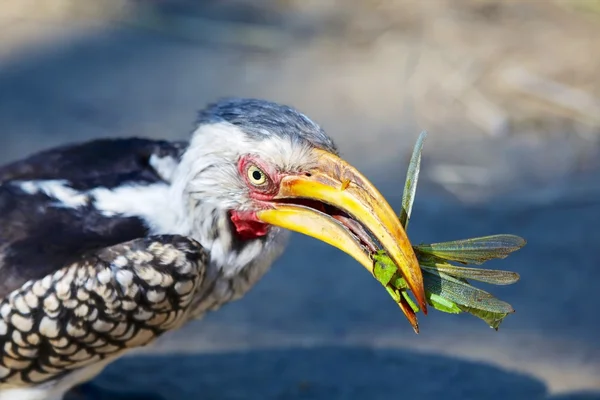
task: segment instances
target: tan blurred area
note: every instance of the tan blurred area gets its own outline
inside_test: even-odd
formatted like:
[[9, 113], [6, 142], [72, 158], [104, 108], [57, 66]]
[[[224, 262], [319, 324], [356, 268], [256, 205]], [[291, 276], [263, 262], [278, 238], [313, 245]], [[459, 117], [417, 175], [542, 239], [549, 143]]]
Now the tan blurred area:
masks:
[[[182, 40], [201, 40], [208, 29], [213, 29], [210, 41], [284, 53], [278, 85], [301, 105], [313, 101], [312, 94], [318, 93], [323, 107], [361, 113], [378, 120], [401, 117], [408, 106], [417, 124], [433, 131], [441, 131], [452, 125], [452, 134], [506, 135], [545, 131], [552, 133], [571, 131], [584, 135], [596, 133], [600, 122], [600, 80], [596, 78], [600, 65], [600, 2], [593, 0], [530, 1], [464, 0], [221, 0], [217, 1], [163, 0], [1, 0], [0, 27], [4, 33], [0, 42], [0, 53], [5, 57], [25, 46], [49, 40], [66, 27], [89, 28], [118, 24], [150, 30]], [[317, 75], [300, 81], [297, 74], [311, 74]], [[318, 90], [328, 85], [328, 91]]]

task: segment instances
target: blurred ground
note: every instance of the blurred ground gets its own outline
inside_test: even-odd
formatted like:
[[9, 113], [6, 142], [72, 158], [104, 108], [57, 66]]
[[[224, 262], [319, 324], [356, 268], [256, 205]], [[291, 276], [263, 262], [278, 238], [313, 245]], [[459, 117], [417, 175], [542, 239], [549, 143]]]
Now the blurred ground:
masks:
[[[399, 206], [405, 165], [415, 139], [422, 128], [430, 132], [425, 148], [420, 187], [409, 234], [414, 241], [436, 241], [496, 233], [516, 233], [528, 239], [528, 245], [500, 266], [521, 273], [521, 283], [494, 291], [517, 309], [496, 334], [474, 319], [433, 313], [422, 320], [422, 335], [414, 335], [400, 313], [362, 269], [343, 254], [300, 236], [276, 267], [247, 298], [163, 340], [155, 351], [181, 351], [185, 356], [123, 359], [98, 379], [101, 385], [148, 389], [148, 381], [156, 382], [156, 390], [176, 400], [208, 393], [208, 398], [345, 398], [388, 397], [406, 381], [403, 393], [419, 398], [564, 398], [600, 398], [599, 299], [593, 295], [600, 277], [599, 255], [593, 250], [600, 240], [599, 126], [600, 122], [599, 38], [600, 24], [595, 1], [344, 1], [306, 0], [148, 1], [0, 0], [0, 160], [6, 162], [52, 145], [104, 136], [133, 135], [181, 139], [189, 133], [197, 109], [221, 96], [255, 96], [293, 104], [321, 123], [336, 140], [344, 156], [370, 177]], [[305, 254], [321, 256], [328, 264], [307, 262]]]

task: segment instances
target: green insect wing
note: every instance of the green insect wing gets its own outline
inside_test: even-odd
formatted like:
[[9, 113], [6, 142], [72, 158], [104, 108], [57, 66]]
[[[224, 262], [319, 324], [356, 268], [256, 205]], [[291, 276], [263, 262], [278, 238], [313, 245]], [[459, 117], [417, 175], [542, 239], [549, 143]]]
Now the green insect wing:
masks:
[[492, 259], [501, 259], [505, 258], [511, 253], [523, 247], [527, 243], [523, 238], [513, 235], [501, 234], [482, 237], [431, 244], [427, 244], [415, 246], [415, 250], [422, 254], [428, 254], [440, 259], [458, 262], [464, 264], [471, 264], [480, 265]]
[[401, 223], [406, 231], [409, 222], [416, 191], [420, 169], [421, 158], [421, 154], [423, 146], [427, 134], [424, 130], [419, 136], [413, 150], [406, 177], [405, 185], [403, 193], [401, 214], [399, 218]]
[[433, 273], [428, 271], [424, 271], [424, 281], [425, 289], [430, 292], [438, 295], [460, 305], [496, 313], [511, 313], [515, 311], [510, 304], [496, 298], [491, 294], [461, 281], [443, 273]]
[[508, 285], [516, 283], [520, 278], [519, 274], [515, 272], [499, 270], [494, 270], [479, 268], [472, 268], [452, 265], [452, 264], [441, 262], [435, 262], [431, 264], [424, 263], [421, 264], [422, 269], [435, 273], [442, 272], [455, 278], [464, 279], [468, 279], [495, 285]]

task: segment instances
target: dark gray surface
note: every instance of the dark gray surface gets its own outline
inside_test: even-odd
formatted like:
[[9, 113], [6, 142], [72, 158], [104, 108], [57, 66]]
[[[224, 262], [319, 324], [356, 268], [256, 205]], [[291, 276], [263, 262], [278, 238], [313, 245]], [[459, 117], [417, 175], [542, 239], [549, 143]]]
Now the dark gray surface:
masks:
[[[548, 394], [543, 383], [530, 377], [482, 364], [433, 355], [422, 355], [406, 351], [372, 349], [361, 347], [320, 347], [311, 349], [293, 348], [289, 349], [223, 353], [215, 355], [183, 356], [176, 358], [157, 358], [153, 357], [123, 360], [120, 364], [123, 369], [140, 371], [134, 378], [125, 377], [117, 368], [106, 371], [96, 382], [102, 387], [132, 386], [143, 391], [148, 385], [148, 380], [143, 376], [154, 376], [153, 383], [165, 399], [184, 400], [195, 398], [210, 399], [279, 399], [384, 399], [408, 397], [426, 400], [445, 398], [454, 399], [526, 399], [530, 400], [547, 399], [600, 399], [600, 395], [582, 394], [555, 397]], [[156, 375], [155, 370], [171, 365], [169, 375]]]
[[[600, 386], [587, 376], [599, 370], [600, 298], [596, 295], [600, 274], [600, 256], [596, 248], [600, 240], [600, 205], [594, 191], [596, 173], [580, 181], [575, 198], [556, 197], [557, 203], [543, 201], [529, 205], [519, 202], [520, 195], [504, 184], [506, 198], [490, 195], [476, 207], [462, 204], [433, 182], [424, 181], [417, 198], [409, 233], [412, 240], [430, 242], [498, 233], [515, 233], [528, 240], [528, 245], [516, 255], [488, 266], [518, 271], [523, 279], [516, 285], [492, 290], [518, 310], [495, 332], [470, 316], [450, 316], [432, 311], [429, 317], [421, 318], [422, 335], [415, 336], [402, 315], [378, 284], [355, 262], [337, 250], [299, 235], [271, 273], [244, 299], [164, 340], [160, 348], [202, 353], [212, 349], [221, 353], [124, 359], [111, 366], [97, 382], [119, 389], [158, 391], [171, 399], [196, 398], [225, 399], [382, 398], [406, 396], [419, 399], [508, 398], [536, 399], [548, 397], [550, 386], [569, 392], [562, 399], [593, 399], [600, 395], [574, 395], [578, 387]], [[6, 61], [0, 65], [0, 131], [2, 135], [1, 160], [7, 161], [51, 145], [103, 136], [130, 135], [182, 138], [189, 132], [196, 108], [223, 95], [260, 95], [265, 92], [247, 83], [234, 66], [248, 57], [174, 42], [159, 37], [120, 33], [108, 34], [44, 50], [30, 57]], [[394, 206], [400, 204], [399, 178], [391, 178], [370, 148], [346, 155], [360, 167], [369, 161], [369, 175]], [[498, 143], [482, 140], [463, 157], [460, 145], [449, 146], [444, 161], [487, 160], [500, 160]], [[551, 156], [543, 157], [544, 145], [528, 149], [541, 170], [556, 164]], [[359, 132], [333, 132], [343, 151]], [[405, 349], [423, 345], [432, 353], [445, 351], [451, 355], [426, 355]], [[413, 142], [390, 134], [390, 142], [409, 149]], [[519, 158], [502, 160], [506, 164], [526, 165], [527, 154], [517, 153]], [[514, 188], [528, 192], [528, 181], [514, 182]], [[529, 374], [501, 369], [494, 365], [524, 370]], [[308, 342], [313, 347], [298, 348], [298, 342]], [[482, 362], [470, 362], [462, 357], [482, 358]], [[432, 135], [424, 148], [435, 147]], [[274, 346], [280, 350], [259, 349]], [[331, 342], [345, 347], [330, 347]]]

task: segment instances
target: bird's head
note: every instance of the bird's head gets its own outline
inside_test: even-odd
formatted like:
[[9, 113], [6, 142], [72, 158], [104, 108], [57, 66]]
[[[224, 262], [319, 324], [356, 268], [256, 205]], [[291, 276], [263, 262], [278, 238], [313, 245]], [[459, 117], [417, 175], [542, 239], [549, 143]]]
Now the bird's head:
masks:
[[207, 221], [219, 214], [227, 218], [216, 225], [228, 224], [229, 233], [238, 241], [251, 243], [266, 240], [272, 232], [282, 228], [311, 236], [343, 250], [368, 269], [372, 269], [371, 253], [380, 248], [384, 248], [399, 267], [422, 309], [426, 310], [425, 298], [421, 271], [411, 244], [394, 211], [368, 179], [352, 166], [340, 158], [333, 142], [317, 124], [293, 108], [261, 100], [247, 99], [228, 99], [209, 106], [200, 113], [198, 125], [179, 166], [179, 185], [187, 197], [187, 214], [197, 215], [196, 225], [205, 225], [204, 235], [210, 235]]

